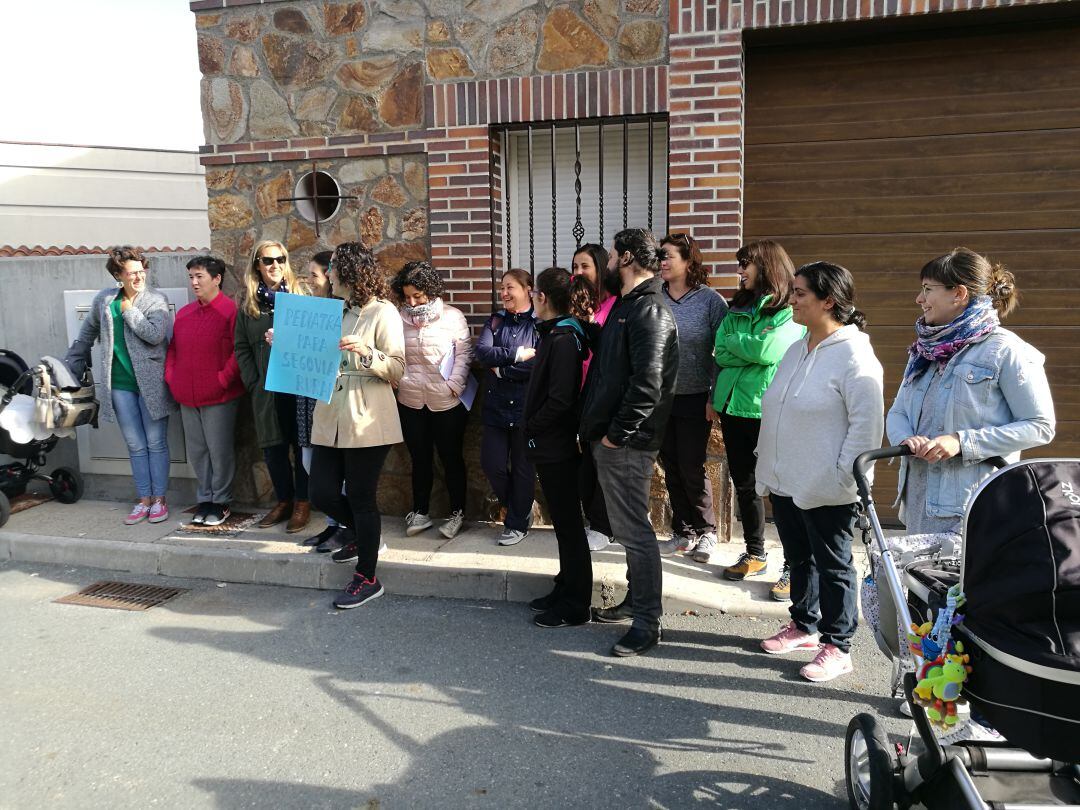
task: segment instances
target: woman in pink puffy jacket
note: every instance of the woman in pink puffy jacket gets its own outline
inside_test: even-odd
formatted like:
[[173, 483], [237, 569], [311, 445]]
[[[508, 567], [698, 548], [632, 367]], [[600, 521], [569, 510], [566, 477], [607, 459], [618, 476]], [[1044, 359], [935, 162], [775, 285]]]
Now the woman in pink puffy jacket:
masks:
[[463, 444], [468, 412], [460, 397], [465, 389], [473, 354], [470, 331], [463, 313], [442, 301], [443, 281], [431, 263], [416, 260], [405, 265], [390, 284], [401, 304], [400, 312], [404, 325], [406, 368], [397, 390], [400, 420], [405, 442], [411, 458], [413, 509], [405, 518], [407, 536], [412, 536], [432, 526], [429, 503], [434, 477], [433, 450], [437, 449], [443, 466], [449, 498], [450, 516], [439, 529], [445, 538], [454, 538], [463, 526], [466, 492], [466, 468], [463, 453]]

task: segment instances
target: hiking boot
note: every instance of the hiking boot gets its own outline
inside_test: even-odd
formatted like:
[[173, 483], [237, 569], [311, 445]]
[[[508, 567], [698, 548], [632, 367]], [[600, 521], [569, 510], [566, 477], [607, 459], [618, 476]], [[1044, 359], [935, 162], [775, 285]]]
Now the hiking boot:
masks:
[[778, 633], [762, 641], [761, 648], [769, 654], [785, 654], [799, 650], [816, 650], [819, 645], [819, 633], [807, 633], [800, 629], [793, 621], [789, 621]]
[[431, 527], [433, 523], [428, 515], [414, 511], [407, 514], [405, 519], [406, 535], [411, 537]]
[[463, 527], [464, 517], [463, 510], [456, 510], [451, 515], [443, 524], [439, 529], [440, 534], [447, 539], [452, 539], [458, 535]]
[[791, 601], [790, 588], [790, 570], [789, 566], [785, 564], [779, 579], [770, 589], [770, 594], [771, 598], [777, 601]]
[[284, 521], [292, 514], [293, 506], [293, 501], [280, 501], [255, 525], [259, 528], [268, 528]]
[[498, 545], [503, 546], [512, 546], [518, 544], [528, 536], [528, 532], [515, 530], [506, 528], [498, 538]]
[[331, 554], [330, 559], [335, 563], [351, 563], [356, 561], [358, 557], [358, 545], [354, 542], [346, 545]]
[[148, 518], [151, 508], [149, 505], [138, 502], [132, 508], [131, 513], [123, 520], [124, 524], [129, 526], [137, 524]]
[[723, 574], [724, 578], [731, 581], [741, 581], [750, 576], [759, 576], [765, 572], [767, 565], [767, 556], [758, 556], [743, 552], [734, 564], [724, 569]]
[[632, 628], [612, 647], [611, 654], [617, 657], [625, 657], [641, 655], [649, 651], [659, 643], [662, 637], [661, 629], [653, 630], [647, 630], [640, 628]]
[[352, 581], [345, 587], [344, 592], [333, 601], [334, 608], [343, 609], [349, 609], [358, 607], [384, 594], [384, 589], [380, 582], [374, 578], [369, 580], [361, 574], [355, 573]]
[[853, 666], [850, 653], [842, 651], [833, 644], [823, 644], [813, 661], [800, 669], [800, 675], [806, 679], [816, 683], [829, 681], [853, 671]]
[[588, 528], [586, 530], [586, 536], [589, 548], [591, 552], [595, 552], [605, 550], [612, 542], [612, 538], [598, 531]]
[[148, 522], [154, 524], [163, 522], [169, 518], [169, 510], [164, 498], [153, 502], [150, 507], [148, 514]]
[[218, 526], [224, 523], [231, 515], [231, 511], [228, 505], [210, 504], [210, 508], [204, 519], [203, 525], [210, 527]]
[[302, 531], [309, 523], [311, 511], [311, 505], [309, 501], [303, 500], [296, 501], [286, 527], [286, 533], [293, 534]]
[[701, 536], [698, 542], [692, 552], [692, 558], [695, 562], [702, 563], [708, 563], [717, 546], [717, 539], [715, 533], [707, 532]]

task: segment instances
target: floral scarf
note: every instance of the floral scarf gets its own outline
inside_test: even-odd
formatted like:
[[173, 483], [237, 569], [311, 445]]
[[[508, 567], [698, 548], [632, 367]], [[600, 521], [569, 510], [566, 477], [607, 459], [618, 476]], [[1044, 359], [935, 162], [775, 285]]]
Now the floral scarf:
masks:
[[423, 327], [437, 320], [441, 317], [443, 306], [441, 298], [437, 297], [424, 304], [415, 307], [403, 306], [402, 311], [410, 320], [415, 327]]
[[961, 349], [984, 339], [999, 326], [1000, 320], [990, 297], [985, 295], [974, 298], [963, 312], [950, 323], [940, 326], [927, 325], [921, 316], [916, 322], [917, 339], [909, 348], [909, 359], [904, 376], [904, 383], [908, 384], [918, 377], [935, 362], [947, 362]]

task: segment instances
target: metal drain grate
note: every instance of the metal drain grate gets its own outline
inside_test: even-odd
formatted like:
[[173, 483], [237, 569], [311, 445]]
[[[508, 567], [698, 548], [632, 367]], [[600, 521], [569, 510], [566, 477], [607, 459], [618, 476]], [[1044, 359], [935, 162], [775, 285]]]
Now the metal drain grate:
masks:
[[140, 611], [164, 604], [179, 595], [185, 592], [189, 589], [154, 586], [119, 582], [103, 581], [92, 584], [76, 593], [53, 600], [57, 603], [126, 610]]

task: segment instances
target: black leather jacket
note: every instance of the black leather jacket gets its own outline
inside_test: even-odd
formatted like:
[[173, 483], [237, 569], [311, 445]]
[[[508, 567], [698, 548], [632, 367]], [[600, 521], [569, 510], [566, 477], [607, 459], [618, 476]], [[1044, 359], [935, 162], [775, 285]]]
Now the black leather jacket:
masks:
[[657, 276], [643, 282], [622, 298], [610, 314], [602, 331], [596, 357], [590, 369], [579, 437], [584, 441], [600, 440], [604, 435], [615, 445], [650, 451], [659, 450], [672, 405], [679, 361], [676, 323], [662, 292], [662, 280]]

